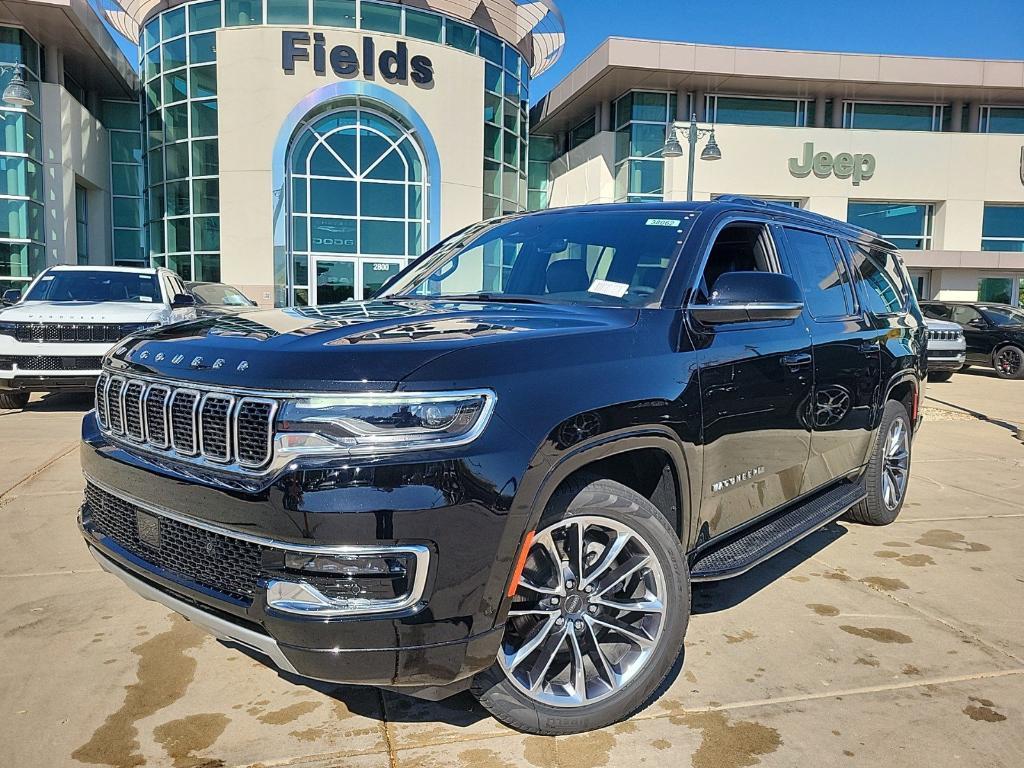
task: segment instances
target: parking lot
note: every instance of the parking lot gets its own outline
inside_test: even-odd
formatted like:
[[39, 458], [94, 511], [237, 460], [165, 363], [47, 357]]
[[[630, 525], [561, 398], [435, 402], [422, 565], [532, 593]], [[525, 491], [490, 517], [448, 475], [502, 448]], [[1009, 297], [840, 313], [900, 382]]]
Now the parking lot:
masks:
[[21, 767], [91, 764], [117, 766], [423, 766], [573, 768], [646, 764], [722, 768], [749, 766], [1022, 766], [1024, 757], [1024, 449], [1017, 426], [1024, 423], [1024, 382], [1002, 382], [987, 372], [974, 370], [929, 388], [925, 425], [916, 443], [909, 498], [898, 523], [883, 529], [834, 523], [742, 578], [696, 587], [684, 668], [659, 699], [631, 720], [601, 732], [557, 739], [518, 735], [489, 718], [466, 693], [437, 705], [374, 690], [306, 683], [280, 674], [235, 649], [222, 645], [154, 603], [147, 603], [96, 566], [80, 540], [75, 523], [82, 486], [77, 457], [77, 428], [90, 399], [65, 395], [37, 399], [26, 412], [0, 412], [0, 517], [6, 534], [0, 540], [0, 692], [0, 764]]

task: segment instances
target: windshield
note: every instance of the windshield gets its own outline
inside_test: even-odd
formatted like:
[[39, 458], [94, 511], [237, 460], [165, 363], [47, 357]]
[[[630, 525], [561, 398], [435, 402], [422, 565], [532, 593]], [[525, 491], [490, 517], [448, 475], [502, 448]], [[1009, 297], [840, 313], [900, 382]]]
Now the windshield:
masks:
[[547, 213], [508, 220], [452, 239], [417, 265], [383, 293], [382, 297], [427, 297], [617, 306], [638, 306], [657, 299], [673, 258], [696, 214], [642, 210], [632, 211]]
[[251, 302], [239, 291], [231, 286], [215, 283], [207, 284], [193, 284], [189, 286], [190, 291], [195, 297], [198, 303], [204, 304], [228, 306], [251, 306]]
[[1008, 325], [1024, 324], [1024, 311], [1008, 306], [978, 306], [989, 322], [999, 326]]
[[157, 303], [161, 301], [158, 283], [155, 274], [101, 270], [54, 270], [41, 276], [25, 297], [24, 301], [75, 302], [130, 302]]

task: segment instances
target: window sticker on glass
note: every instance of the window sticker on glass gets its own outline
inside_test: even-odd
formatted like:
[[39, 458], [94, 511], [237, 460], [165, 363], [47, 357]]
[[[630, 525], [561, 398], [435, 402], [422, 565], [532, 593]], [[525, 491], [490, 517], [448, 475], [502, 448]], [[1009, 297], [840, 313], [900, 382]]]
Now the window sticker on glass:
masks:
[[629, 289], [629, 284], [616, 282], [600, 279], [594, 279], [587, 292], [592, 293], [601, 294], [620, 298], [624, 296]]
[[649, 218], [646, 222], [646, 226], [674, 227], [678, 227], [682, 221], [678, 219]]
[[141, 302], [151, 303], [153, 300], [152, 296], [141, 295], [137, 298]]
[[46, 275], [41, 278], [41, 282], [45, 282], [54, 280], [54, 275]]

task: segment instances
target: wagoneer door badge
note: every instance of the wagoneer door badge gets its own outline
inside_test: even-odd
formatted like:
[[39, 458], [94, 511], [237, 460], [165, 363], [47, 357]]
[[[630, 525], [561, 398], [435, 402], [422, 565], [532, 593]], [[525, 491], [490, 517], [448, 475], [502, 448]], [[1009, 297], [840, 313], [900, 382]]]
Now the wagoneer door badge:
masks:
[[731, 477], [712, 483], [711, 488], [712, 492], [716, 493], [725, 489], [739, 484], [745, 482], [765, 473], [766, 469], [763, 465], [755, 468], [749, 469], [741, 473]]

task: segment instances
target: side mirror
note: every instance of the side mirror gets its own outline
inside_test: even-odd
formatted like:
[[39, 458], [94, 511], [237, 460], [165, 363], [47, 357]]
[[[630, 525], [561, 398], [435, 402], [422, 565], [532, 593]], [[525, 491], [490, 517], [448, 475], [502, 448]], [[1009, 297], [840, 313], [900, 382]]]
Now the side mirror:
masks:
[[709, 303], [701, 305], [691, 305], [689, 310], [694, 318], [707, 325], [713, 325], [759, 321], [791, 320], [800, 316], [804, 306], [801, 290], [794, 280], [787, 275], [764, 272], [730, 272], [722, 275], [715, 281]]
[[193, 295], [187, 294], [177, 294], [173, 297], [170, 305], [172, 309], [192, 308], [196, 305], [196, 301]]
[[0, 303], [4, 306], [10, 306], [19, 302], [22, 294], [20, 289], [13, 288], [15, 289], [9, 289], [4, 291], [0, 299]]

